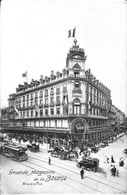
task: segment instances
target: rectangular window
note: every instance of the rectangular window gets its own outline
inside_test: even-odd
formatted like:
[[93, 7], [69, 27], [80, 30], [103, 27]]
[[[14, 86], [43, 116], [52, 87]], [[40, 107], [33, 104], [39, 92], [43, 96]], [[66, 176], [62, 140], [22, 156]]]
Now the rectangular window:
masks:
[[57, 120], [57, 127], [61, 127], [61, 120]]
[[39, 97], [38, 96], [38, 92], [35, 92], [35, 98]]
[[51, 108], [51, 115], [54, 115], [54, 108]]
[[60, 88], [58, 86], [56, 89], [56, 93], [60, 93]]
[[19, 99], [19, 103], [21, 103], [21, 96]]
[[51, 124], [50, 122], [51, 127], [55, 127], [55, 121], [53, 120], [51, 120]]
[[40, 116], [43, 116], [43, 109], [41, 109], [40, 112]]
[[62, 126], [63, 128], [67, 128], [68, 126], [68, 121], [67, 120], [63, 120]]
[[65, 84], [63, 87], [63, 91], [66, 92], [67, 90], [67, 86]]
[[45, 102], [45, 104], [48, 104], [48, 99], [46, 97]]
[[51, 97], [51, 103], [54, 103], [54, 97]]
[[80, 83], [76, 82], [75, 85], [75, 90], [81, 89], [80, 88]]
[[74, 104], [74, 114], [80, 114], [80, 106], [75, 105], [77, 106], [75, 106]]
[[31, 106], [33, 106], [33, 99], [31, 102]]
[[49, 95], [48, 94], [48, 89], [46, 89], [45, 92], [45, 96]]
[[23, 117], [25, 117], [25, 110], [23, 113]]
[[39, 120], [38, 122], [37, 120], [35, 125], [38, 127], [40, 126]]
[[52, 96], [54, 93], [54, 88], [51, 88], [51, 92], [50, 92]]
[[40, 98], [44, 97], [43, 96], [43, 91], [41, 89], [40, 94]]
[[33, 99], [33, 93], [31, 93], [31, 99]]
[[91, 126], [91, 119], [89, 122], [90, 128]]
[[36, 111], [35, 110], [35, 115], [38, 116], [38, 112]]
[[93, 115], [95, 115], [95, 108], [93, 108]]
[[25, 96], [23, 96], [23, 101], [25, 101]]
[[27, 95], [27, 102], [29, 99], [29, 95]]
[[29, 102], [27, 102], [27, 108], [29, 106]]
[[48, 109], [45, 109], [45, 115], [48, 115]]
[[61, 108], [57, 107], [57, 115], [61, 114], [60, 113], [60, 109]]
[[40, 99], [40, 105], [44, 104], [43, 103], [43, 99]]
[[86, 91], [89, 92], [89, 86], [90, 85], [86, 84]]
[[89, 94], [86, 94], [86, 102], [88, 102], [89, 98]]
[[35, 99], [35, 104], [39, 105], [38, 104], [38, 99]]
[[60, 96], [57, 96], [56, 98], [56, 102], [60, 102]]
[[92, 95], [92, 87], [90, 85], [90, 92]]
[[44, 121], [40, 121], [40, 126], [44, 127], [42, 126], [44, 126]]
[[33, 111], [31, 111], [31, 117], [33, 117]]
[[92, 95], [90, 95], [90, 102], [92, 102]]

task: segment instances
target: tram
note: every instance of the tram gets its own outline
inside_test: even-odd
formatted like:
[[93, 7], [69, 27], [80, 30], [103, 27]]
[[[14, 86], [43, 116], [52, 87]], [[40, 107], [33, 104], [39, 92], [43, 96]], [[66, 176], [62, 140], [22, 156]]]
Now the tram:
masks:
[[12, 160], [17, 161], [19, 162], [24, 161], [28, 159], [28, 156], [26, 152], [27, 150], [27, 148], [17, 145], [13, 143], [5, 143], [3, 146], [2, 151], [3, 155], [11, 159]]

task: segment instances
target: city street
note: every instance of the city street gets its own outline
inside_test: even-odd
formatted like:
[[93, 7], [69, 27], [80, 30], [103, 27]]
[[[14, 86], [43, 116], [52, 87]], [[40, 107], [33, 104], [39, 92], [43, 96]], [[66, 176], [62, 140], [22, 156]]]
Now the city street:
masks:
[[[126, 183], [127, 179], [127, 155], [122, 152], [127, 146], [127, 135], [124, 135], [123, 137], [116, 140], [108, 146], [100, 149], [97, 153], [91, 153], [91, 156], [98, 158], [100, 162], [98, 170], [96, 173], [89, 171], [85, 170], [84, 179], [81, 179], [80, 174], [80, 169], [76, 165], [76, 161], [60, 160], [59, 158], [51, 157], [51, 165], [48, 164], [48, 159], [50, 155], [46, 150], [41, 148], [40, 152], [33, 153], [28, 151], [28, 155], [29, 157], [27, 161], [21, 162], [16, 162], [9, 159], [1, 155], [1, 166], [2, 164], [1, 174], [2, 194], [43, 194], [54, 193], [81, 194], [79, 193], [88, 194], [125, 194], [127, 191]], [[111, 176], [110, 167], [111, 169], [111, 155], [113, 155], [115, 162], [114, 164], [119, 171], [119, 177], [115, 177]], [[122, 156], [124, 160], [124, 167], [119, 167], [119, 160]], [[109, 157], [109, 163], [105, 163], [105, 156]]]

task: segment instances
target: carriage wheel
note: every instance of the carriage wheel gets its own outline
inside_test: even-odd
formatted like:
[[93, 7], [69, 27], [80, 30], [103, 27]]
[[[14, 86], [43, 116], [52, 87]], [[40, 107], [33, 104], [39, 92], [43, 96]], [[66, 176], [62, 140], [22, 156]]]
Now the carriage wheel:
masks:
[[60, 157], [63, 161], [64, 159], [64, 155], [61, 155]]

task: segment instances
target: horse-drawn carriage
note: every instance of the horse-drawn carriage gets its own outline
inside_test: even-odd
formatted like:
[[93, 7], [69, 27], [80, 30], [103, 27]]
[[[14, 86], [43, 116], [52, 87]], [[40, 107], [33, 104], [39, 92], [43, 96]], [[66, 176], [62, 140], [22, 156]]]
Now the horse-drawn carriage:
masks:
[[27, 145], [27, 149], [28, 149], [33, 152], [39, 152], [39, 144], [35, 143], [34, 143], [30, 145]]
[[60, 159], [67, 160], [71, 160], [77, 158], [76, 152], [71, 150], [67, 150], [63, 147], [59, 146], [55, 146], [53, 150], [51, 152], [51, 156], [54, 157], [59, 157]]
[[101, 144], [101, 146], [102, 148], [108, 146], [108, 141], [103, 141]]
[[87, 170], [93, 171], [96, 172], [98, 168], [99, 164], [99, 159], [95, 158], [87, 157], [85, 158], [84, 158], [78, 162], [77, 163], [77, 167], [80, 167], [81, 169], [81, 167]]
[[91, 147], [91, 153], [94, 152], [94, 153], [98, 152], [99, 148], [95, 146], [93, 147]]
[[60, 157], [62, 159], [67, 159], [68, 151], [64, 150], [63, 148], [59, 146], [55, 146], [53, 150], [51, 152], [51, 156], [54, 157]]

